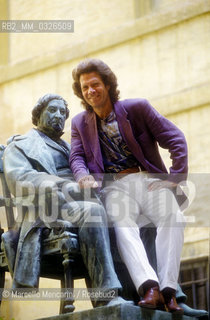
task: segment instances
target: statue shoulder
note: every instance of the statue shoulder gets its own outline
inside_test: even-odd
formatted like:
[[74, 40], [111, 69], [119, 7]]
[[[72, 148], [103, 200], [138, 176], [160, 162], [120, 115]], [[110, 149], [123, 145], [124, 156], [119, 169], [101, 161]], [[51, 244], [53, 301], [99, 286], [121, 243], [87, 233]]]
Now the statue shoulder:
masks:
[[31, 129], [31, 130], [27, 132], [28, 133], [22, 135], [18, 134], [16, 134], [10, 137], [7, 141], [7, 145], [8, 145], [12, 142], [15, 141], [15, 142], [24, 140], [32, 138], [33, 140], [33, 138], [37, 138], [37, 136], [39, 136], [36, 130], [35, 129]]

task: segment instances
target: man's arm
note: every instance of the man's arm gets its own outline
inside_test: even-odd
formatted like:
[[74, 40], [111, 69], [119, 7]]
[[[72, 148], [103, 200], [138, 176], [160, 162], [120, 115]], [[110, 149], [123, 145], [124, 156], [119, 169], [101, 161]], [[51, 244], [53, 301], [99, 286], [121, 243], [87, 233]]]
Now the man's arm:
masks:
[[144, 113], [144, 119], [148, 128], [160, 146], [161, 147], [168, 150], [170, 154], [170, 158], [172, 159], [172, 166], [169, 168], [170, 172], [168, 179], [170, 181], [176, 183], [180, 181], [180, 176], [184, 180], [186, 179], [188, 170], [188, 156], [187, 143], [183, 132], [179, 129], [171, 122], [160, 114], [145, 100]]
[[75, 179], [79, 184], [81, 189], [82, 188], [95, 188], [99, 187], [93, 176], [89, 174], [89, 170], [86, 163], [85, 154], [83, 145], [81, 137], [76, 127], [76, 125], [74, 119], [72, 119], [71, 136], [71, 150], [69, 162], [72, 171], [74, 175]]

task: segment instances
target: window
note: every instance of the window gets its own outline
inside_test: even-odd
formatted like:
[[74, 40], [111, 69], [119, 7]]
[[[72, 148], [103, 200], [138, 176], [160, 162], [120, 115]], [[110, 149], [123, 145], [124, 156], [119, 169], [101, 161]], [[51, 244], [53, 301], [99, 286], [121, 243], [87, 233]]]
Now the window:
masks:
[[209, 302], [209, 260], [208, 256], [203, 256], [183, 261], [181, 262], [180, 275], [179, 282], [184, 292], [188, 296], [187, 303], [190, 307], [198, 309], [203, 309], [208, 310]]

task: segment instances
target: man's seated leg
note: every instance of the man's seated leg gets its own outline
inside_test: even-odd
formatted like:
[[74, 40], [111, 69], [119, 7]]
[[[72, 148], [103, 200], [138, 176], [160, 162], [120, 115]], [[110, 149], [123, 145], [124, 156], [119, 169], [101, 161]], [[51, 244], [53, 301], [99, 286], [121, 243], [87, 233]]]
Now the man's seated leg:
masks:
[[[139, 295], [138, 295], [131, 279], [128, 271], [125, 265], [122, 261], [118, 252], [116, 244], [116, 240], [113, 228], [109, 228], [111, 247], [115, 268], [119, 279], [123, 287], [122, 296], [129, 300], [133, 300], [136, 305], [139, 300]], [[140, 229], [140, 235], [144, 244], [150, 263], [155, 270], [157, 267], [155, 245], [156, 229], [153, 224], [150, 224]], [[197, 310], [189, 307], [186, 304], [187, 297], [182, 290], [179, 284], [178, 285], [176, 295], [177, 302], [180, 307], [184, 309], [184, 314], [193, 317], [202, 317], [208, 315], [208, 312], [204, 310]]]
[[[155, 250], [155, 246], [156, 230], [155, 226], [151, 223], [140, 229], [140, 235], [144, 244], [150, 263], [155, 270], [157, 270], [156, 254]], [[176, 293], [176, 299], [179, 306], [184, 310], [184, 314], [188, 316], [195, 317], [200, 317], [207, 316], [208, 312], [204, 310], [198, 310], [191, 308], [185, 304], [187, 297], [182, 290], [179, 284], [178, 285]]]

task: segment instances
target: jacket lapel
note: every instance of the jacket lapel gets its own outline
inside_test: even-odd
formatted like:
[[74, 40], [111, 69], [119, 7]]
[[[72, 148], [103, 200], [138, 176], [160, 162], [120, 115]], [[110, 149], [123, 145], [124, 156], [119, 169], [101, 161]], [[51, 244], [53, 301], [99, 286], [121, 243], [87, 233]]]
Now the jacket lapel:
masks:
[[89, 111], [86, 115], [85, 124], [84, 133], [87, 138], [88, 142], [89, 140], [89, 145], [92, 152], [95, 160], [99, 166], [102, 171], [103, 173], [104, 171], [104, 169], [102, 156], [101, 152], [97, 126], [96, 116], [94, 112], [90, 113]]
[[116, 116], [119, 127], [121, 134], [129, 149], [136, 158], [143, 166], [146, 170], [147, 169], [149, 168], [146, 160], [142, 151], [141, 147], [134, 137], [132, 129], [130, 122], [127, 118], [128, 114], [124, 107], [122, 102], [118, 101], [114, 106]]
[[[65, 154], [66, 156], [66, 153], [64, 149], [57, 143], [51, 139], [50, 139], [46, 134], [44, 140], [46, 144], [55, 149]], [[68, 154], [69, 156], [70, 148], [66, 142], [65, 145], [68, 151]]]

